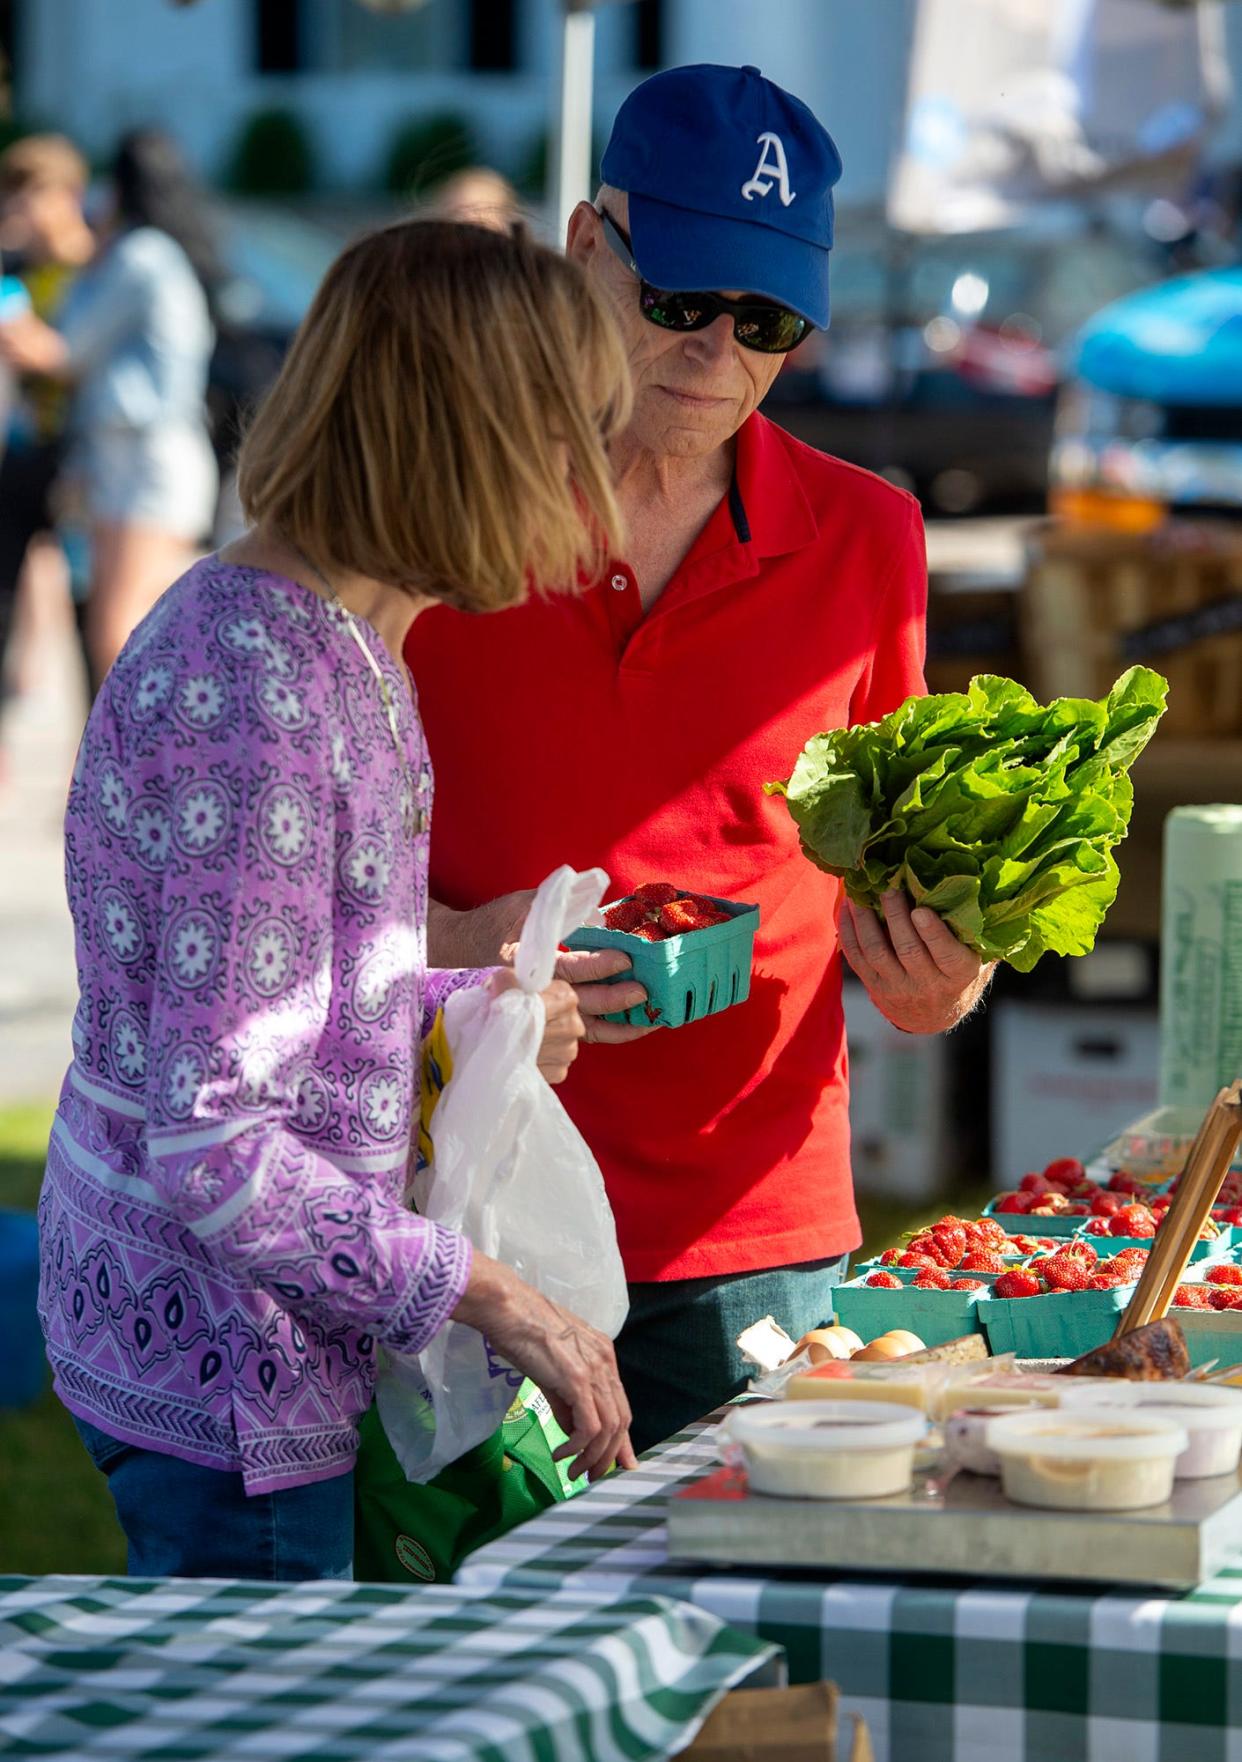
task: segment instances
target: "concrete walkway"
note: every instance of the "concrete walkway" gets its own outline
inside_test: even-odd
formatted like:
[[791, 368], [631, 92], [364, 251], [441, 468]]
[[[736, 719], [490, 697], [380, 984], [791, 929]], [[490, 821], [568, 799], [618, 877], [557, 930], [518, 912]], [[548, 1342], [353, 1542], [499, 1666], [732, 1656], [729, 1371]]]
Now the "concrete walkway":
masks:
[[70, 1058], [70, 1025], [77, 997], [72, 935], [63, 879], [62, 826], [65, 799], [83, 716], [83, 685], [75, 647], [67, 632], [58, 634], [32, 690], [10, 704], [3, 721], [3, 770], [0, 774], [0, 1105], [21, 1101], [54, 1100]]

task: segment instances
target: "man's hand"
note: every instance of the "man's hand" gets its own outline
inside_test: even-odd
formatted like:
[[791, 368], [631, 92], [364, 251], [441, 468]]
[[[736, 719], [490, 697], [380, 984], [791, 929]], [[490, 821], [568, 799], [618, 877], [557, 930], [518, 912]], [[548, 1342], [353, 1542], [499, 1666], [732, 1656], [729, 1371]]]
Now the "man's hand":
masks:
[[882, 901], [884, 919], [844, 897], [839, 926], [839, 939], [844, 956], [883, 1015], [897, 1027], [911, 1033], [935, 1033], [951, 1028], [974, 1008], [990, 980], [995, 964], [984, 966], [975, 952], [962, 944], [939, 916], [924, 907], [912, 910], [904, 894], [891, 891]]

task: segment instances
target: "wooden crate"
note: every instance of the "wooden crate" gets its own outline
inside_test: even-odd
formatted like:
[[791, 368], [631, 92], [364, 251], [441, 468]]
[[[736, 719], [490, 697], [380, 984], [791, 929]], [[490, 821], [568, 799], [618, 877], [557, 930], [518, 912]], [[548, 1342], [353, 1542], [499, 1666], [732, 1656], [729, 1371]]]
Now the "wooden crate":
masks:
[[[1170, 681], [1169, 707], [1160, 729], [1162, 737], [1222, 737], [1242, 734], [1242, 629], [1200, 635], [1203, 622], [1230, 623], [1242, 608], [1242, 525], [1173, 520], [1152, 534], [1132, 535], [1049, 522], [1028, 537], [1028, 568], [1020, 598], [1024, 680], [1042, 701], [1061, 695], [1100, 697], [1136, 658], [1165, 675]], [[1127, 652], [1126, 639], [1155, 646], [1141, 653]]]
[[[837, 1743], [839, 1692], [835, 1684], [825, 1681], [785, 1688], [742, 1688], [729, 1693], [710, 1715], [696, 1740], [682, 1754], [692, 1762], [839, 1762], [847, 1762]], [[874, 1752], [865, 1722], [856, 1714], [852, 1716], [853, 1733], [848, 1762], [874, 1762]]]

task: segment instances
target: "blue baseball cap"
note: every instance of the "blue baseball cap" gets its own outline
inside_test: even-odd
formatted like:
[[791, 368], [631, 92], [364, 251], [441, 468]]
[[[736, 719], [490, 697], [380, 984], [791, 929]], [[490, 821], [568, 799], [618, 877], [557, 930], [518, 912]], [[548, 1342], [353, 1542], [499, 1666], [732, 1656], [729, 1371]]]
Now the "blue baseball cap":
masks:
[[629, 230], [636, 262], [644, 279], [661, 289], [700, 291], [738, 289], [781, 303], [823, 329], [829, 324], [829, 261], [834, 225], [833, 189], [843, 168], [834, 142], [806, 105], [763, 76], [757, 68], [701, 64], [678, 67], [655, 75], [637, 87], [620, 107], [601, 165], [603, 182], [629, 195]]

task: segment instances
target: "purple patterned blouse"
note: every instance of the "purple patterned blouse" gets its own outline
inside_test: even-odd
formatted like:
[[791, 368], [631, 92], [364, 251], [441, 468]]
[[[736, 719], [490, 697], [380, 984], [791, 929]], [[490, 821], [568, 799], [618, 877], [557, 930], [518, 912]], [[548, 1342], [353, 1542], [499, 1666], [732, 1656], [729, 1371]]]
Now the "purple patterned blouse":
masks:
[[[403, 835], [392, 741], [375, 678], [334, 608], [294, 582], [207, 558], [172, 587], [137, 631], [108, 677], [82, 738], [66, 818], [67, 876], [80, 975], [73, 1055], [54, 1124], [41, 1203], [41, 1315], [59, 1395], [71, 1411], [124, 1441], [241, 1474], [252, 1494], [327, 1478], [351, 1467], [358, 1419], [372, 1398], [375, 1344], [417, 1352], [445, 1322], [466, 1284], [472, 1252], [466, 1240], [403, 1209], [420, 1041], [444, 996], [482, 975], [425, 971], [430, 763], [408, 691], [396, 692], [421, 815], [414, 838]], [[364, 631], [379, 663], [404, 684], [376, 632]]]

